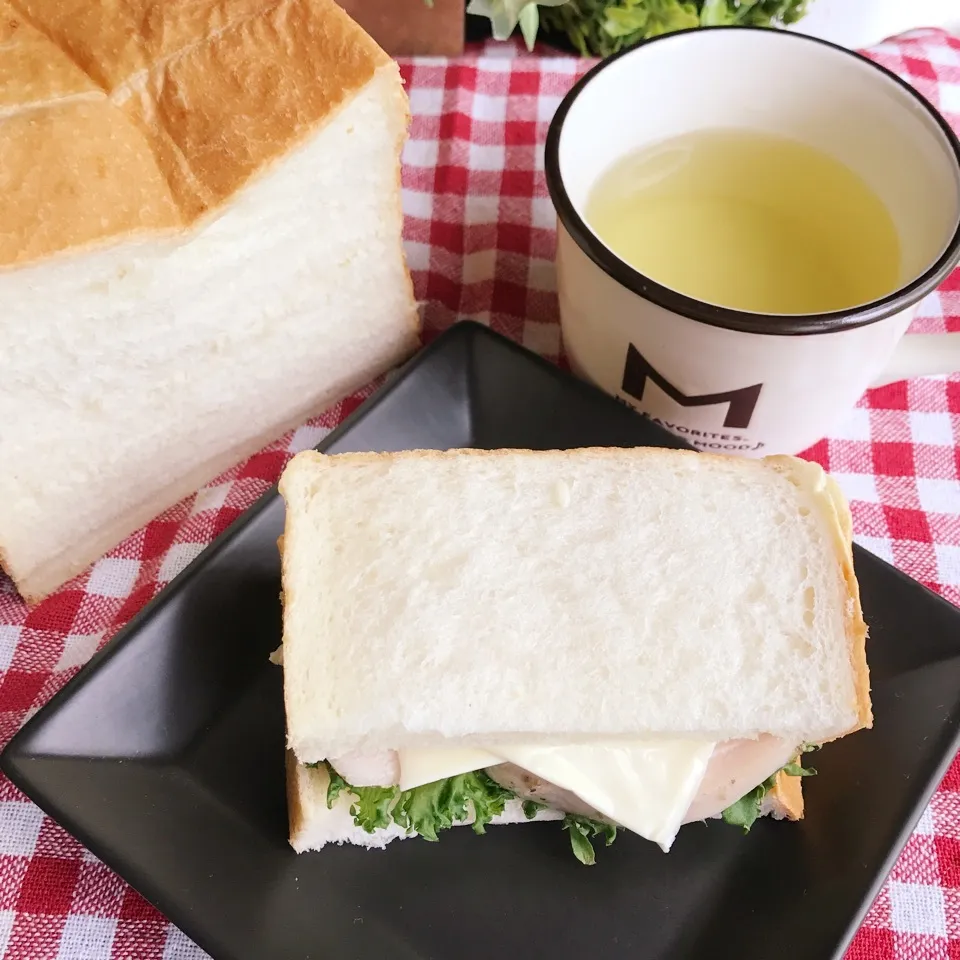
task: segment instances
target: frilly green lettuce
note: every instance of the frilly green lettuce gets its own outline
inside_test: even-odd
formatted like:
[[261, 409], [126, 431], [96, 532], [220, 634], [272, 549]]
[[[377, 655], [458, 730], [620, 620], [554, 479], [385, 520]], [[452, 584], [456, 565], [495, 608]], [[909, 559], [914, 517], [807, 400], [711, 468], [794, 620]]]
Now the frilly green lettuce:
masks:
[[805, 13], [807, 0], [666, 0], [541, 0], [537, 3], [526, 0], [470, 0], [466, 12], [491, 19], [493, 37], [499, 40], [507, 39], [519, 25], [528, 48], [532, 48], [541, 24], [554, 33], [564, 34], [583, 55], [607, 56], [644, 39], [677, 30], [700, 26], [744, 25], [769, 27], [784, 26], [799, 21]]

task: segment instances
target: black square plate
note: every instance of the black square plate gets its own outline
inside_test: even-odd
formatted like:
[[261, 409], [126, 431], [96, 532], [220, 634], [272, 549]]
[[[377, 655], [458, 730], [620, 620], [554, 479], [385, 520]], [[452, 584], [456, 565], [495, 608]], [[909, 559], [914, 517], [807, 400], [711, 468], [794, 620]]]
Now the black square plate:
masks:
[[[749, 836], [718, 821], [684, 827], [670, 855], [629, 833], [598, 853], [598, 866], [585, 869], [570, 854], [568, 838], [555, 822], [493, 829], [482, 839], [466, 829], [452, 830], [436, 844], [411, 839], [377, 853], [345, 846], [297, 857], [286, 844], [281, 675], [266, 659], [280, 638], [278, 538], [283, 503], [272, 491], [206, 550], [12, 740], [1, 765], [16, 784], [219, 960], [526, 960], [571, 958], [810, 960], [840, 956], [957, 748], [960, 711], [960, 611], [875, 557], [858, 549], [856, 560], [868, 625], [876, 727], [826, 747], [815, 759], [821, 775], [806, 782], [807, 816], [800, 824], [761, 821]], [[591, 445], [683, 445], [634, 412], [479, 325], [464, 322], [443, 335], [327, 439], [320, 449], [332, 452], [466, 446], [563, 448]]]

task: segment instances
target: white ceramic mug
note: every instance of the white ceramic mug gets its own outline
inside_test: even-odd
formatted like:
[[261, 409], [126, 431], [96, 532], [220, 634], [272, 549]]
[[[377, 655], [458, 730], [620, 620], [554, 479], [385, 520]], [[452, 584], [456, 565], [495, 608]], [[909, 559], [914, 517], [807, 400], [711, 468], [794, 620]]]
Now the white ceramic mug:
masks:
[[[810, 37], [776, 30], [720, 27], [664, 35], [600, 63], [565, 97], [551, 125], [546, 146], [547, 183], [558, 214], [557, 276], [564, 346], [574, 372], [647, 414], [702, 449], [752, 456], [803, 451], [828, 433], [868, 387], [909, 376], [960, 371], [960, 334], [904, 336], [920, 299], [934, 289], [960, 260], [960, 142], [933, 107], [901, 79], [857, 54]], [[694, 130], [720, 127], [760, 130], [800, 140], [844, 162], [872, 188], [889, 210], [899, 235], [902, 254], [900, 287], [879, 301], [819, 315], [762, 315], [707, 304], [656, 283], [618, 258], [587, 226], [583, 209], [592, 186], [614, 161], [646, 145]]]

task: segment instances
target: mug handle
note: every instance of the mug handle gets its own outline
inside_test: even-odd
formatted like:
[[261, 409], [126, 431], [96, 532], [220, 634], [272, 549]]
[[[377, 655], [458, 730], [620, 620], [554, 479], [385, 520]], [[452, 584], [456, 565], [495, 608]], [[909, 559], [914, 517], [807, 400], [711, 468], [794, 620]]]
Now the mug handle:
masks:
[[960, 370], [960, 333], [948, 333], [944, 334], [909, 334], [901, 338], [893, 355], [887, 366], [876, 379], [871, 382], [870, 387], [878, 387], [897, 381], [913, 377], [952, 373]]

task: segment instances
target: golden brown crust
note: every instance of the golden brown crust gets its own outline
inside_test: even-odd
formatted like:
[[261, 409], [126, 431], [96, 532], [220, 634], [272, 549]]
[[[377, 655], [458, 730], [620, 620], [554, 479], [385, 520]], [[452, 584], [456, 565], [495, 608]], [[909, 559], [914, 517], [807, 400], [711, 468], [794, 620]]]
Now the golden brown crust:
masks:
[[102, 99], [102, 92], [98, 85], [40, 32], [32, 27], [5, 2], [0, 0], [0, 45], [3, 49], [3, 55], [0, 59], [0, 118], [12, 112], [26, 111], [51, 102], [82, 97]]
[[802, 789], [802, 777], [788, 775], [782, 770], [777, 773], [773, 788], [768, 795], [772, 808], [777, 816], [792, 820], [802, 819], [804, 811], [804, 803]]
[[397, 70], [385, 53], [331, 0], [102, 0], [94, 4], [84, 0], [0, 0], [0, 43], [11, 48], [0, 59], [0, 171], [19, 188], [0, 190], [0, 267], [24, 264], [59, 252], [148, 232], [183, 229], [213, 210], [324, 124], [381, 69]]
[[298, 764], [292, 751], [287, 750], [285, 755], [286, 777], [286, 792], [288, 812], [289, 840], [293, 845], [296, 837], [302, 832], [305, 822], [305, 815], [301, 799], [300, 785]]

